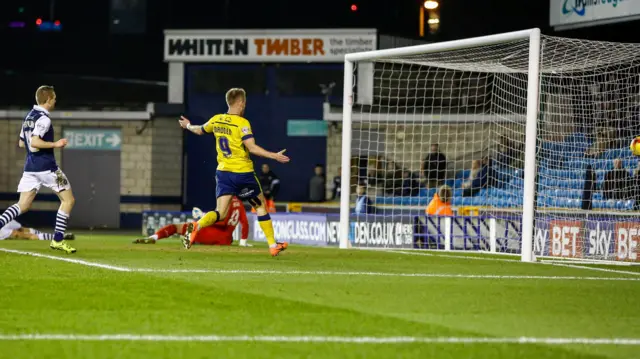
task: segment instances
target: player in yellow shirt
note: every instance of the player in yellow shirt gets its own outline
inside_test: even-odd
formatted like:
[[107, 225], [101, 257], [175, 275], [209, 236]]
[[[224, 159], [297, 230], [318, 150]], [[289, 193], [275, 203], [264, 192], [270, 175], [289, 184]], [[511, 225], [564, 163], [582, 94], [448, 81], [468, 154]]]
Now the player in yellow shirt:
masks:
[[234, 195], [241, 199], [249, 202], [256, 210], [260, 226], [266, 236], [272, 256], [276, 256], [288, 247], [288, 242], [276, 243], [272, 222], [266, 208], [266, 201], [259, 183], [254, 172], [254, 166], [250, 154], [275, 160], [281, 163], [289, 163], [289, 158], [283, 154], [285, 150], [276, 153], [267, 151], [256, 144], [249, 121], [243, 117], [246, 104], [246, 92], [240, 88], [232, 88], [226, 94], [226, 101], [228, 105], [228, 113], [215, 115], [205, 124], [201, 126], [191, 124], [187, 118], [183, 117], [179, 120], [180, 126], [197, 135], [214, 134], [217, 152], [216, 191], [217, 205], [215, 211], [209, 212], [197, 222], [189, 224], [183, 241], [186, 249], [190, 248], [193, 243], [198, 230], [212, 225], [226, 217], [231, 200]]

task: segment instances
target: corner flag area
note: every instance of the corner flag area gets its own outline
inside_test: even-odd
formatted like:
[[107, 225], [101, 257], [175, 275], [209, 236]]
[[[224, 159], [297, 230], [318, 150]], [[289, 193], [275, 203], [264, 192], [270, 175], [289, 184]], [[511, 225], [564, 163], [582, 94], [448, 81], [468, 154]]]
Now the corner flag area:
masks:
[[3, 358], [57, 357], [110, 358], [363, 358], [427, 357], [431, 358], [632, 358], [640, 351], [640, 312], [637, 308], [640, 295], [640, 268], [628, 266], [593, 266], [568, 262], [522, 263], [514, 257], [421, 251], [375, 251], [293, 246], [280, 257], [271, 258], [265, 244], [257, 241], [252, 248], [195, 246], [187, 252], [176, 239], [163, 240], [154, 245], [133, 245], [125, 234], [78, 234], [78, 254], [69, 255], [49, 250], [47, 243], [36, 241], [0, 241], [0, 345]]

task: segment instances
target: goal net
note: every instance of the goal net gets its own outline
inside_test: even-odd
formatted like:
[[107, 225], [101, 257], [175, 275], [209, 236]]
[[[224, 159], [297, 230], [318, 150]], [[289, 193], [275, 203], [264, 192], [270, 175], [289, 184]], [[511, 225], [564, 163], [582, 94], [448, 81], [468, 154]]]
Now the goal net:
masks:
[[456, 41], [346, 55], [344, 101], [342, 112], [342, 149], [341, 246], [482, 251], [520, 255], [525, 262], [541, 256], [588, 261], [637, 262], [640, 237], [640, 178], [638, 161], [629, 150], [630, 139], [640, 134], [640, 45], [600, 42], [544, 36], [537, 29]]

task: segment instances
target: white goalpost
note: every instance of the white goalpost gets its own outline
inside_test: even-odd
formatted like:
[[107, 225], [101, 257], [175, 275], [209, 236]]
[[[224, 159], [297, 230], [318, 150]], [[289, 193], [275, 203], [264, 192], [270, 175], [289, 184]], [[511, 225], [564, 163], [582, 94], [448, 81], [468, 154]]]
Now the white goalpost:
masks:
[[341, 187], [339, 236], [341, 248], [362, 247], [474, 251], [517, 255], [525, 262], [547, 257], [602, 263], [636, 262], [640, 234], [640, 173], [635, 170], [638, 162], [628, 149], [628, 144], [640, 131], [640, 45], [569, 39], [541, 35], [539, 28], [521, 31], [432, 44], [349, 54], [345, 56], [343, 103], [333, 120], [341, 122]]

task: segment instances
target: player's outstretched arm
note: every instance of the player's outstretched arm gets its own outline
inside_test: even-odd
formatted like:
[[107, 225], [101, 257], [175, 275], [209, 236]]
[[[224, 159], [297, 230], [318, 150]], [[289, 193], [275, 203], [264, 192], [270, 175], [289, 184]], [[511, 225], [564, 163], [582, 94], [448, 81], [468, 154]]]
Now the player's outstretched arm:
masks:
[[66, 146], [68, 143], [67, 139], [61, 139], [55, 142], [48, 142], [43, 140], [38, 136], [32, 136], [30, 145], [32, 148], [41, 149], [62, 148]]
[[252, 154], [258, 156], [275, 160], [281, 163], [287, 163], [290, 161], [289, 157], [285, 156], [284, 153], [287, 150], [283, 150], [277, 153], [268, 151], [257, 145], [254, 138], [249, 138], [245, 140], [244, 139], [243, 143], [248, 151]]
[[[29, 144], [31, 148], [41, 149], [64, 148], [69, 142], [65, 139], [61, 139], [57, 141], [53, 142], [49, 142], [42, 139], [43, 136], [48, 132], [51, 127], [51, 119], [45, 116], [42, 116], [35, 122], [34, 129], [31, 135], [30, 142]], [[24, 139], [24, 134], [25, 133], [21, 132], [21, 139]]]
[[188, 130], [193, 133], [197, 135], [201, 135], [204, 134], [204, 130], [203, 132], [202, 127], [203, 126], [191, 125], [190, 120], [183, 116], [180, 117], [179, 123], [181, 127]]

